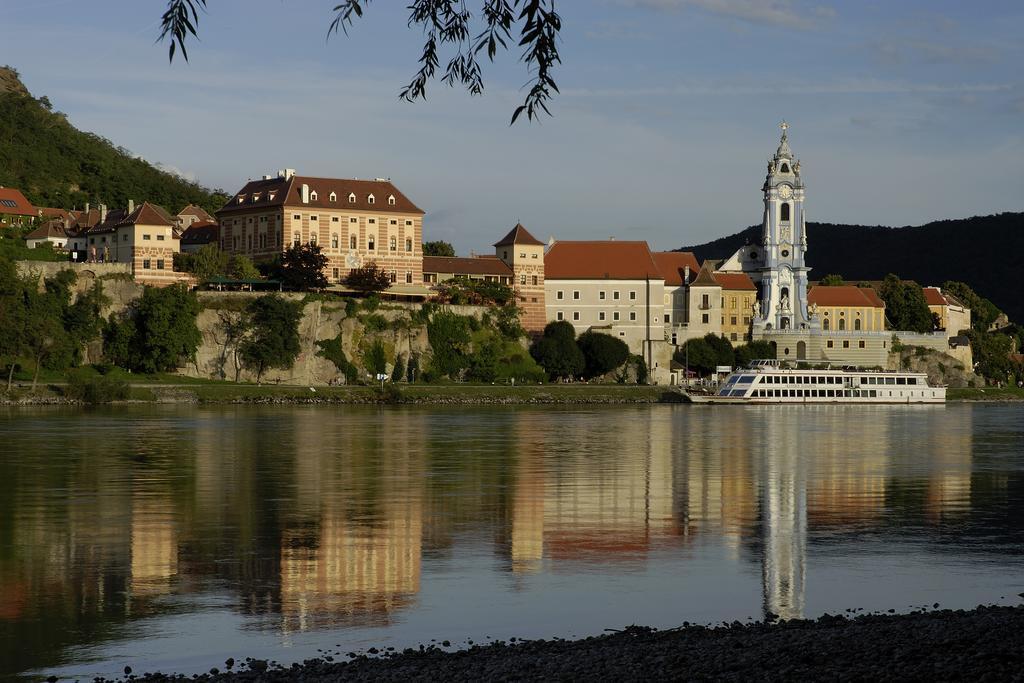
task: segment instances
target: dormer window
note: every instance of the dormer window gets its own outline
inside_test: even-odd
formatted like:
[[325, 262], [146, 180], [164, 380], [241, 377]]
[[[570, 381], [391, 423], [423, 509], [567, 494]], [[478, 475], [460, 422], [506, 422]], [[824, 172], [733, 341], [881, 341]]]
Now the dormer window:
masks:
[[336, 193], [332, 192], [329, 196], [329, 201], [332, 203], [336, 202], [337, 198], [337, 197]]
[[245, 199], [245, 195], [239, 195], [236, 202], [240, 204], [243, 203]]
[[268, 195], [268, 201], [272, 201], [274, 200], [276, 196], [276, 192], [270, 192]]
[[369, 194], [367, 200], [368, 204], [372, 204], [371, 205], [375, 203], [375, 198], [373, 194]]
[[396, 200], [393, 194], [388, 197], [388, 203], [390, 206], [394, 206], [396, 204]]
[[313, 201], [317, 201], [318, 199], [318, 195], [316, 191], [312, 191], [310, 194], [310, 200]]
[[354, 204], [356, 201], [356, 196], [354, 193], [350, 193], [349, 197], [348, 195], [348, 200], [350, 204]]
[[260, 197], [260, 193], [255, 193], [252, 197], [252, 202], [255, 203], [259, 201]]

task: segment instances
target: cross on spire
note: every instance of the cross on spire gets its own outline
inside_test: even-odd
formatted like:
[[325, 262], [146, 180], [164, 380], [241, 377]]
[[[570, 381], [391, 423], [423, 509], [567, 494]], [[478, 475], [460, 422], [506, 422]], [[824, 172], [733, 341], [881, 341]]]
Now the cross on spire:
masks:
[[789, 125], [785, 120], [783, 120], [780, 125], [781, 130], [782, 128], [783, 134], [786, 134], [786, 132], [790, 126]]

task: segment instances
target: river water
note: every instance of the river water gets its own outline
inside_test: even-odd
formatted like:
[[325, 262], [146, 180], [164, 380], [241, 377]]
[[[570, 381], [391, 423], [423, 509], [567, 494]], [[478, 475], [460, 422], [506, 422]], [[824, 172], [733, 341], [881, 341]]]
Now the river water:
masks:
[[19, 409], [0, 412], [0, 674], [82, 677], [157, 670], [194, 673], [250, 656], [287, 663], [330, 652], [451, 640], [452, 647], [514, 637], [584, 636], [636, 623], [660, 627], [762, 618], [767, 612], [793, 619], [852, 609], [908, 611], [919, 606], [971, 607], [981, 603], [1017, 604], [1024, 589], [1024, 405], [952, 404], [945, 406], [712, 406], [436, 408], [418, 407], [121, 407], [99, 410]]

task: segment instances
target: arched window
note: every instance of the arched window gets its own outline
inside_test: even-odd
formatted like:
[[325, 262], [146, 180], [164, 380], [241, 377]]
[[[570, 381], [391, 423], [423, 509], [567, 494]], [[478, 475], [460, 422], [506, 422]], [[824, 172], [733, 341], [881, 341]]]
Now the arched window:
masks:
[[838, 323], [838, 327], [839, 331], [845, 331], [846, 327], [846, 320], [841, 318]]
[[823, 324], [823, 330], [826, 331], [830, 330], [830, 320], [826, 317], [823, 321], [822, 326]]
[[294, 233], [293, 239], [295, 248], [299, 246], [301, 242], [301, 237], [300, 233]]
[[351, 235], [353, 236], [350, 236], [350, 249], [356, 249], [357, 247], [357, 238], [355, 235]]
[[329, 199], [332, 203], [336, 202], [337, 198], [337, 196], [335, 192], [331, 192], [330, 196], [329, 194]]
[[789, 167], [787, 163], [783, 162], [780, 169], [782, 173], [789, 173], [790, 171]]
[[854, 320], [854, 330], [856, 331], [860, 331], [861, 329], [861, 319], [858, 318]]
[[310, 195], [310, 200], [313, 201], [317, 201], [318, 199], [318, 195], [316, 191], [312, 191]]
[[388, 200], [389, 205], [394, 206], [396, 203], [396, 199], [393, 195], [389, 195]]
[[375, 198], [373, 194], [369, 194], [367, 200], [369, 205], [370, 203], [371, 205], [375, 203]]
[[356, 196], [354, 193], [350, 193], [349, 197], [348, 195], [348, 200], [350, 204], [354, 204], [356, 201]]
[[790, 203], [782, 203], [780, 209], [780, 221], [790, 221]]
[[375, 239], [372, 235], [368, 239], [368, 250], [375, 250]]

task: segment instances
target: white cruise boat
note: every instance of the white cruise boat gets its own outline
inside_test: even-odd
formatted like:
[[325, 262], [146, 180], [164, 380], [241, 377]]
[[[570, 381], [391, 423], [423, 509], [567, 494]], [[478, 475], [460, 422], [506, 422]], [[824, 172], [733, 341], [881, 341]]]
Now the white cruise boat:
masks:
[[770, 360], [751, 361], [747, 368], [736, 370], [729, 375], [713, 395], [686, 394], [693, 403], [785, 404], [800, 403], [848, 403], [855, 404], [916, 403], [943, 404], [946, 399], [946, 387], [929, 385], [926, 373], [890, 371], [868, 371], [837, 369], [796, 369], [783, 366], [780, 361]]

